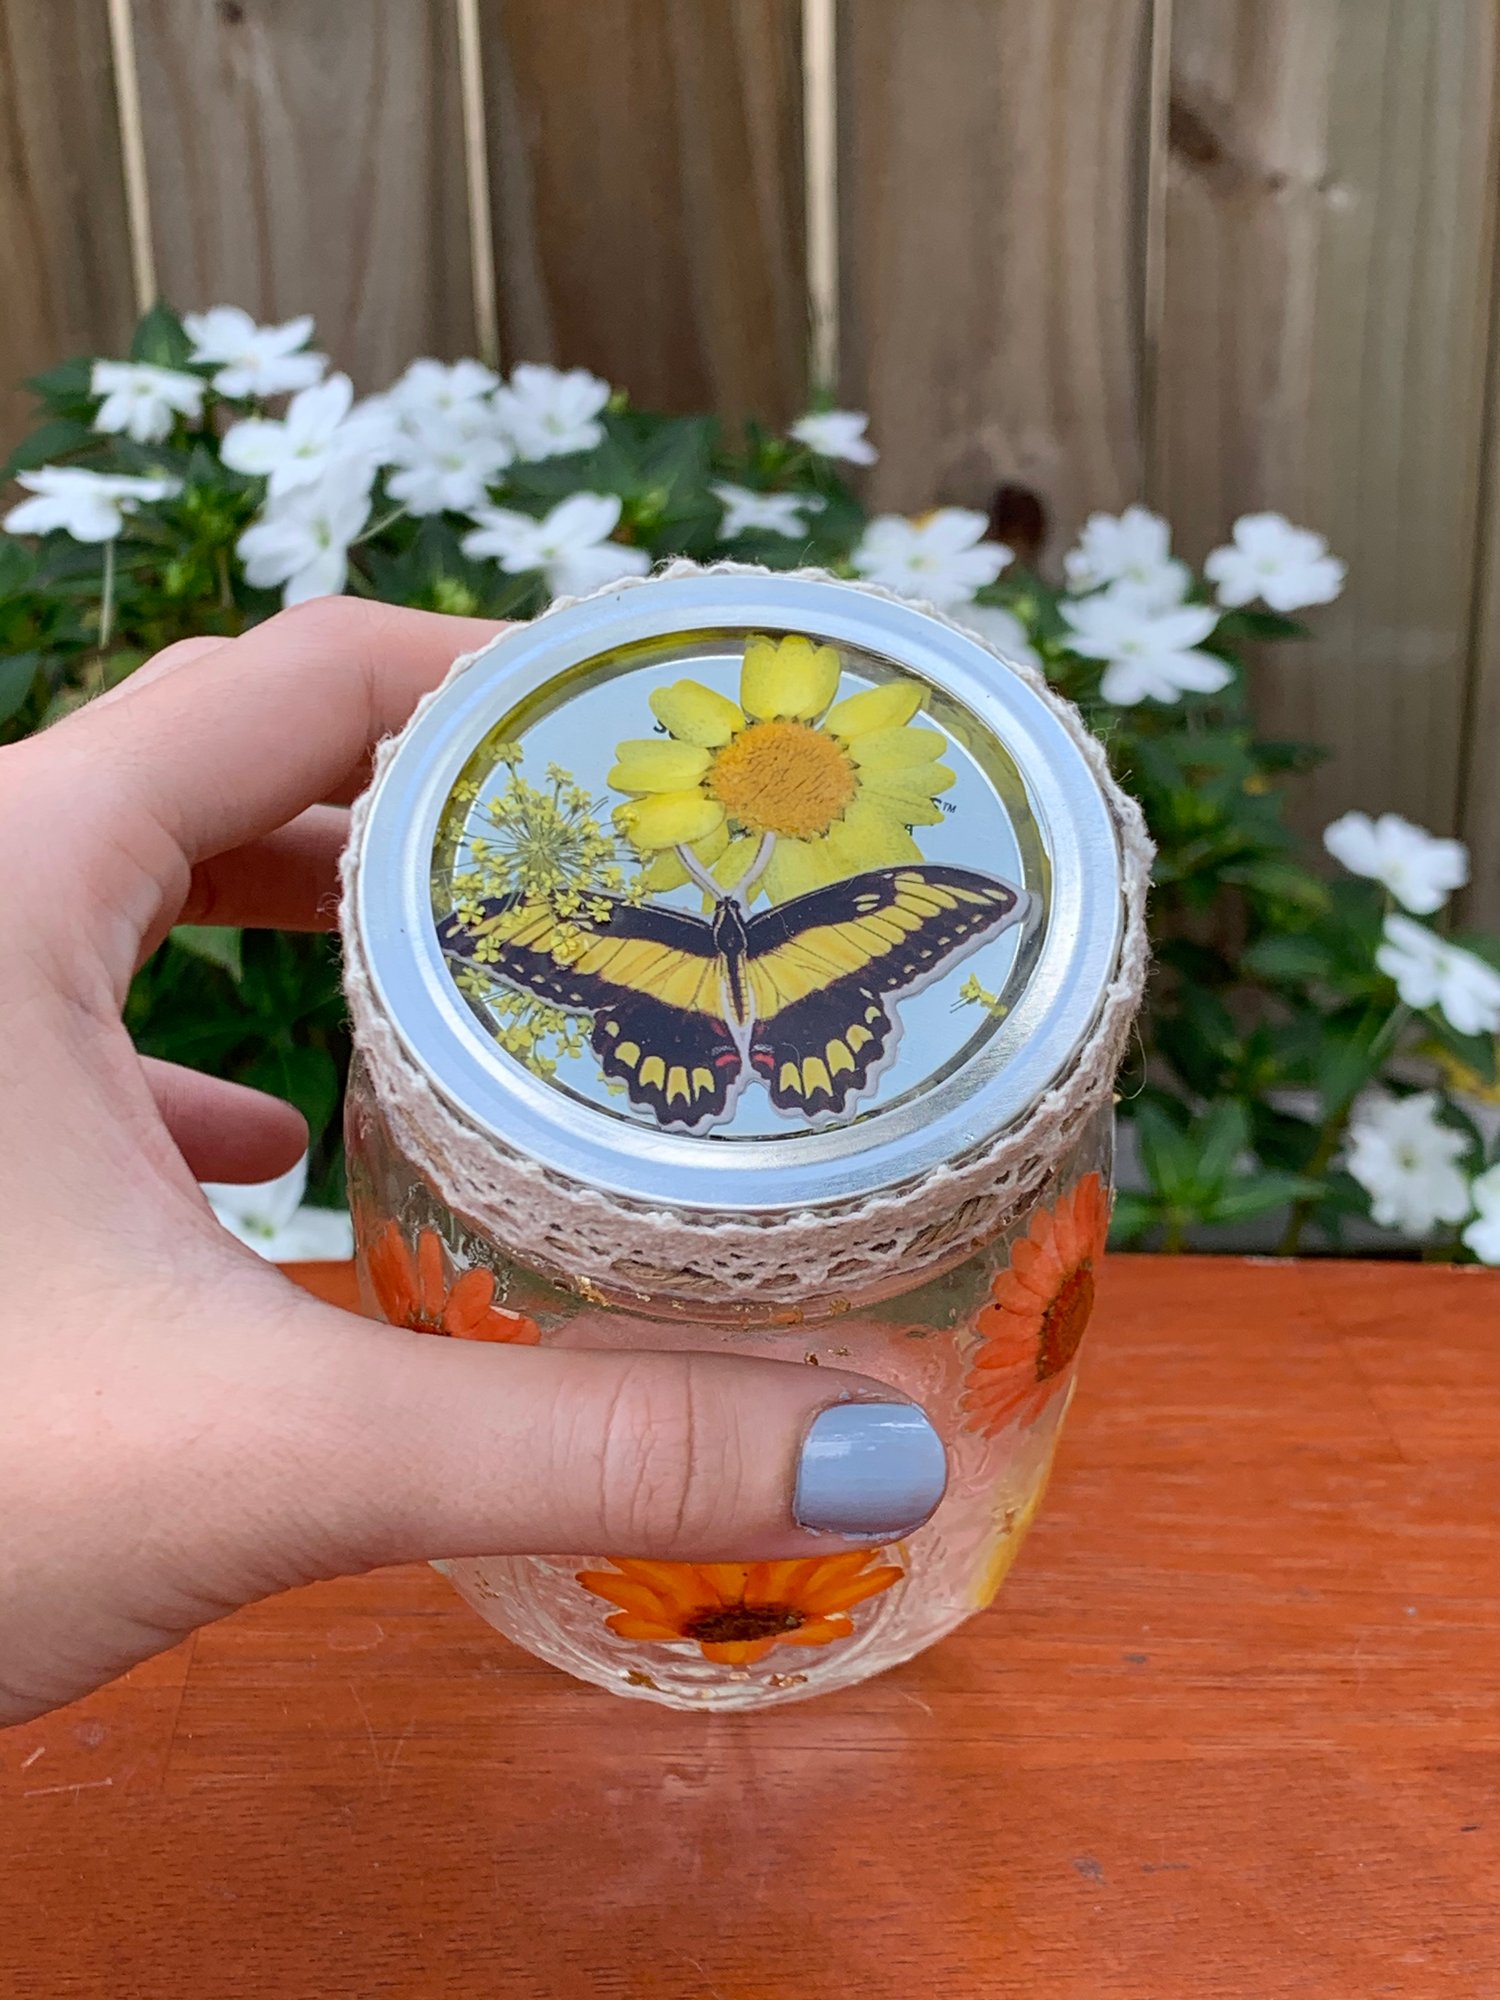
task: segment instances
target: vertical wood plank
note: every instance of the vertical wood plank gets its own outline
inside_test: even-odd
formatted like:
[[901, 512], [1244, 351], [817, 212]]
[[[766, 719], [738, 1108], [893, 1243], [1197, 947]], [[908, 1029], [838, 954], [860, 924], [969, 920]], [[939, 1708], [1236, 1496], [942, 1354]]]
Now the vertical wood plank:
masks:
[[134, 315], [119, 138], [105, 0], [0, 0], [0, 272], [4, 273], [5, 301], [0, 317], [0, 452], [7, 451], [27, 426], [31, 399], [16, 386], [24, 376], [78, 352], [123, 352]]
[[913, 509], [940, 501], [987, 506], [999, 482], [1027, 485], [1043, 499], [1051, 521], [1050, 553], [1066, 545], [1086, 511], [1136, 498], [1143, 477], [1140, 414], [1145, 146], [1149, 94], [1150, 0], [843, 0], [839, 19], [844, 375], [846, 399], [869, 410], [882, 457], [870, 487], [877, 504]]
[[418, 353], [452, 356], [473, 349], [475, 334], [467, 226], [456, 30], [449, 0], [141, 0], [135, 0], [138, 54], [159, 272], [164, 295], [185, 309], [229, 301], [269, 319], [314, 312], [320, 344], [365, 387], [382, 386]]
[[503, 353], [508, 357], [587, 366], [623, 386], [642, 404], [679, 410], [709, 407], [779, 422], [796, 413], [805, 394], [807, 345], [798, 5], [792, 0], [483, 0]]
[[1471, 885], [1459, 904], [1465, 920], [1500, 931], [1500, 230], [1497, 226], [1491, 270], [1492, 305], [1487, 416], [1481, 485], [1477, 575], [1468, 694], [1464, 715], [1458, 830], [1471, 849]]
[[1496, 0], [1176, 0], [1164, 298], [1153, 496], [1194, 558], [1225, 536], [1236, 513], [1270, 507], [1323, 531], [1351, 568], [1345, 599], [1315, 613], [1316, 642], [1279, 649], [1257, 669], [1259, 714], [1270, 730], [1319, 740], [1335, 753], [1297, 802], [1310, 830], [1347, 807], [1399, 810], [1443, 833], [1455, 830], [1494, 228]]

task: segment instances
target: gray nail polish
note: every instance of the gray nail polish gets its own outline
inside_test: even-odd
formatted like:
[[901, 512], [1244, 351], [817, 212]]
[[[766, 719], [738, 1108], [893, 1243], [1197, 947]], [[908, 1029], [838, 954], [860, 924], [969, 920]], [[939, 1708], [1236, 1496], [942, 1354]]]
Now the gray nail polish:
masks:
[[906, 1403], [848, 1402], [823, 1409], [810, 1425], [801, 1449], [793, 1512], [800, 1527], [856, 1538], [878, 1540], [910, 1532], [929, 1518], [943, 1495], [947, 1478], [946, 1454], [941, 1439], [920, 1407]]

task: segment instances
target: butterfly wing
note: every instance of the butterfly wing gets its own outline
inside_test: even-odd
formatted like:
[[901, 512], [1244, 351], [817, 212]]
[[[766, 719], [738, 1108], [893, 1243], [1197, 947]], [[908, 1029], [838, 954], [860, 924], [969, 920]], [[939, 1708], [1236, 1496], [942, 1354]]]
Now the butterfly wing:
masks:
[[485, 901], [476, 919], [450, 915], [439, 924], [439, 940], [446, 957], [477, 967], [496, 980], [567, 1012], [592, 1014], [591, 1044], [606, 1076], [624, 1084], [632, 1104], [649, 1110], [661, 1125], [703, 1130], [727, 1117], [745, 1081], [743, 1058], [723, 1016], [720, 958], [708, 922], [684, 911], [600, 896], [564, 919], [546, 904], [511, 896]]
[[969, 953], [1031, 913], [1029, 893], [973, 870], [932, 863], [869, 871], [753, 916], [748, 925], [746, 977], [756, 1022], [749, 1055], [778, 1110], [819, 1122], [839, 1116], [872, 1087], [894, 1054], [900, 1025], [889, 1004], [926, 986]]

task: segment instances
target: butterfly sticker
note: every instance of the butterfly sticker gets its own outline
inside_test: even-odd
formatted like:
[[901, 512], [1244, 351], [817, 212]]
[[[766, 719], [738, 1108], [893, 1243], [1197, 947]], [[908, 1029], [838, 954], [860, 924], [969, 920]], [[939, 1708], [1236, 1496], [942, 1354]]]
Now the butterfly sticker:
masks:
[[592, 1015], [591, 1045], [605, 1076], [624, 1085], [632, 1105], [649, 1111], [660, 1126], [699, 1134], [727, 1121], [752, 1078], [762, 1081], [777, 1112], [815, 1126], [839, 1119], [872, 1091], [894, 1056], [901, 1031], [896, 1007], [988, 941], [1031, 916], [1035, 900], [1028, 892], [976, 871], [949, 865], [905, 864], [867, 871], [754, 914], [746, 913], [741, 891], [719, 897], [710, 916], [600, 894], [563, 920], [549, 904], [513, 892], [442, 920], [438, 935], [444, 954], [550, 1006]]

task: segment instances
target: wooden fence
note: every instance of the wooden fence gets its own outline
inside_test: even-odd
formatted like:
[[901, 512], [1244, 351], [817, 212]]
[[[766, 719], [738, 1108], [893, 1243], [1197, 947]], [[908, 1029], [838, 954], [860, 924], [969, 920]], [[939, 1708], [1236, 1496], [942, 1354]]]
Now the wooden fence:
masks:
[[0, 0], [0, 382], [71, 351], [118, 348], [138, 302], [156, 288], [182, 308], [233, 300], [265, 316], [316, 312], [321, 342], [368, 387], [417, 354], [479, 351], [593, 366], [650, 405], [786, 417], [804, 404], [811, 372], [869, 411], [883, 455], [869, 486], [879, 504], [986, 503], [1002, 481], [1041, 496], [1054, 555], [1089, 510], [1144, 498], [1171, 516], [1184, 552], [1200, 557], [1241, 510], [1270, 505], [1323, 530], [1352, 567], [1347, 597], [1317, 619], [1319, 638], [1261, 669], [1260, 711], [1272, 728], [1320, 738], [1337, 756], [1309, 789], [1310, 825], [1347, 805], [1400, 810], [1475, 847], [1478, 915], [1500, 914], [1500, 383], [1495, 344], [1498, 0]]

